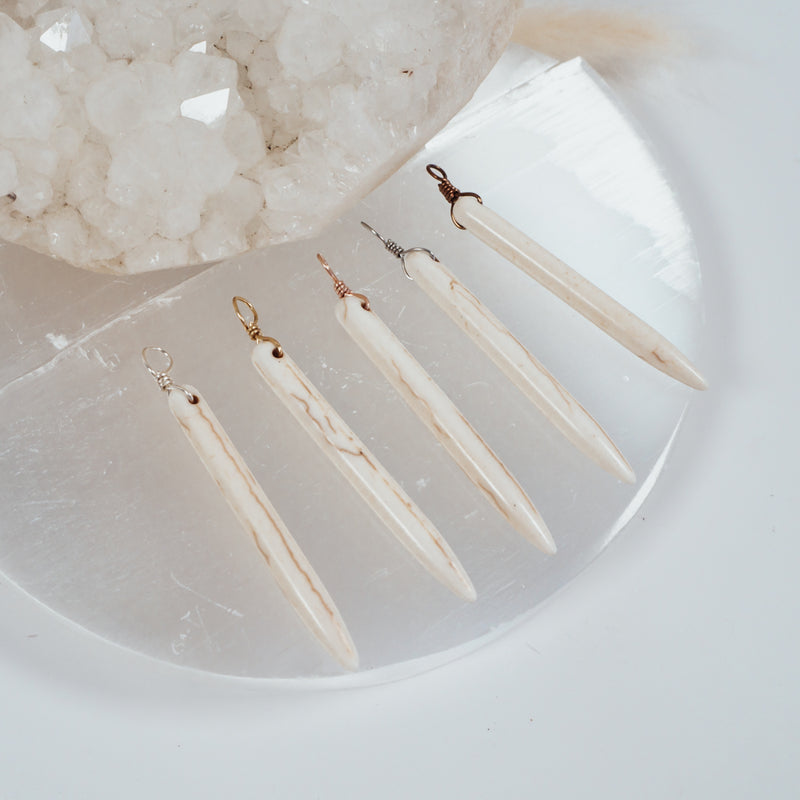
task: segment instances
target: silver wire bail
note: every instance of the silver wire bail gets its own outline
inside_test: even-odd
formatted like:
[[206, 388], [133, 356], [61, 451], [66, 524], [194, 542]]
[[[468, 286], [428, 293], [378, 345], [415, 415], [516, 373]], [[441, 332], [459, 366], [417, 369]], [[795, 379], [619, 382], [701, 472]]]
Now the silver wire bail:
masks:
[[361, 225], [379, 239], [384, 246], [386, 250], [400, 260], [405, 274], [408, 279], [413, 280], [413, 278], [408, 271], [405, 261], [407, 254], [414, 252], [424, 252], [429, 255], [431, 259], [438, 262], [439, 260], [429, 249], [425, 248], [417, 247], [405, 249], [393, 240], [385, 238], [370, 225], [364, 221], [361, 221]]
[[[161, 347], [153, 346], [147, 346], [141, 351], [141, 355], [144, 366], [154, 379], [162, 391], [168, 391], [177, 390], [182, 392], [191, 404], [196, 404], [200, 399], [186, 387], [175, 383], [169, 374], [174, 362], [168, 351]], [[151, 364], [149, 360], [149, 353], [156, 352], [161, 354], [166, 360], [166, 364], [162, 369], [158, 369]]]

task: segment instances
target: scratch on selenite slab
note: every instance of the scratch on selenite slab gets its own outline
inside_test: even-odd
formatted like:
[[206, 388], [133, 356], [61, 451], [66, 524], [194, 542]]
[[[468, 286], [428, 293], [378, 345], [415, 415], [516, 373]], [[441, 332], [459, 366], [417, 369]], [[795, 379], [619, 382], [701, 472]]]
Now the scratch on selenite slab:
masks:
[[[19, 383], [36, 378], [51, 371], [64, 358], [76, 351], [88, 357], [87, 350], [83, 347], [95, 337], [121, 323], [128, 322], [153, 307], [168, 307], [182, 298], [181, 293], [188, 284], [207, 275], [211, 268], [208, 267], [164, 291], [149, 298], [139, 305], [134, 307], [70, 342], [63, 334], [49, 333], [46, 338], [59, 350], [51, 358], [42, 364], [16, 377], [0, 388], [0, 398], [9, 389]], [[104, 361], [97, 351], [93, 347], [95, 356], [105, 368], [113, 368], [110, 361]]]
[[211, 598], [206, 596], [189, 586], [183, 583], [170, 571], [170, 577], [178, 587], [211, 604], [231, 615], [238, 618], [243, 618], [244, 615], [239, 611], [229, 607], [216, 601]]

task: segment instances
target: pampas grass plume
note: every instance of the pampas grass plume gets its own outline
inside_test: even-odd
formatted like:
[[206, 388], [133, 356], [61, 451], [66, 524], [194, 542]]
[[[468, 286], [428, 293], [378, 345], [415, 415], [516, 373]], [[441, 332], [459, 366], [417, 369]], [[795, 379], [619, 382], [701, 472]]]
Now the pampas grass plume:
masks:
[[604, 73], [621, 74], [637, 64], [674, 54], [679, 45], [675, 33], [654, 19], [632, 11], [616, 10], [573, 9], [561, 6], [526, 7], [521, 11], [512, 35], [512, 41], [526, 46], [561, 61], [581, 55], [597, 70]]

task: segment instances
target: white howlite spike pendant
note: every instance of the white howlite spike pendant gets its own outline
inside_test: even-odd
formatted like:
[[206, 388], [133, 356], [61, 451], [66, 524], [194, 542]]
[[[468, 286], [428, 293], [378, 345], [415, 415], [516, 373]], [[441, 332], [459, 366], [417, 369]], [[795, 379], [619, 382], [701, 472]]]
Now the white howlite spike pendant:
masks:
[[336, 289], [341, 298], [336, 307], [337, 319], [370, 360], [374, 363], [418, 417], [430, 430], [472, 482], [481, 490], [500, 514], [521, 534], [548, 555], [556, 552], [555, 542], [540, 514], [512, 474], [484, 441], [450, 399], [369, 306], [366, 298], [349, 292], [345, 285], [334, 276]]
[[635, 481], [634, 472], [612, 440], [592, 417], [467, 287], [462, 284], [443, 263], [425, 248], [402, 249], [396, 242], [386, 239], [365, 222], [361, 224], [382, 241], [387, 250], [401, 260], [406, 273], [495, 363], [498, 367], [572, 444], [600, 466], [619, 479], [631, 483]]
[[602, 428], [578, 402], [480, 301], [440, 262], [433, 259], [424, 250], [409, 251], [403, 259], [407, 272], [418, 284], [472, 339], [560, 432], [578, 449], [615, 477], [630, 484], [635, 481], [634, 472], [620, 451]]
[[329, 458], [374, 512], [418, 562], [449, 589], [462, 599], [475, 600], [476, 593], [471, 580], [444, 538], [408, 495], [360, 440], [295, 363], [285, 352], [278, 357], [275, 346], [259, 342], [252, 350], [252, 361], [257, 370], [312, 439]]
[[206, 402], [194, 387], [175, 385], [167, 375], [169, 369], [157, 371], [147, 366], [162, 388], [168, 391], [170, 410], [244, 529], [249, 533], [266, 561], [282, 592], [308, 629], [333, 657], [349, 671], [358, 668], [357, 651], [343, 619], [325, 587]]
[[484, 205], [477, 194], [458, 191], [447, 178], [446, 173], [437, 165], [428, 165], [428, 173], [438, 181], [440, 191], [451, 206], [451, 217], [456, 226], [467, 230], [557, 296], [633, 353], [655, 368], [694, 389], [702, 390], [707, 388], [707, 382], [690, 360], [662, 335], [638, 317], [495, 212]]

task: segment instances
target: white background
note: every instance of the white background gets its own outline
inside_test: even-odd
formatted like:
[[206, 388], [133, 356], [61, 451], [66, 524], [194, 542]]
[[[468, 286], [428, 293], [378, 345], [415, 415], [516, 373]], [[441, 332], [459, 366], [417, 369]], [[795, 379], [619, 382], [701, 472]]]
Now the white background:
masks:
[[800, 218], [800, 57], [797, 46], [800, 14], [790, 0], [680, 3], [653, 0], [639, 4], [673, 18], [694, 35], [696, 51], [657, 73], [618, 85], [619, 94], [640, 119], [672, 177], [695, 232], [704, 272], [708, 317], [706, 350], [700, 360], [713, 389], [695, 402], [662, 477], [637, 518], [594, 565], [510, 635], [462, 661], [404, 682], [354, 691], [302, 690], [191, 674], [123, 652], [66, 625], [0, 581], [0, 798], [286, 797], [291, 798], [509, 797], [786, 798], [800, 795], [797, 721], [800, 716], [797, 570], [800, 546], [795, 518], [798, 438], [798, 222]]

